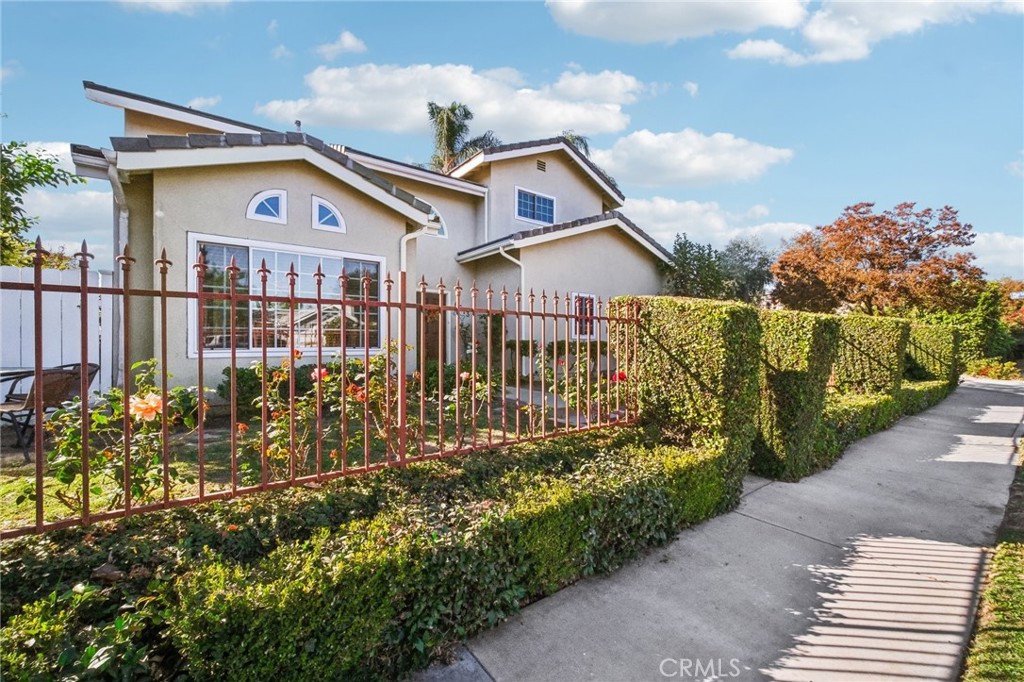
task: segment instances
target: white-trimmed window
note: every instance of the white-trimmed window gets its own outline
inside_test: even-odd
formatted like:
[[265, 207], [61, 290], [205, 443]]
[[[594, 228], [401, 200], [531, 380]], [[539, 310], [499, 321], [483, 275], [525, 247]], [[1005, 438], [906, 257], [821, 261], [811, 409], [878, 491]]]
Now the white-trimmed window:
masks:
[[521, 220], [543, 224], [553, 224], [555, 220], [555, 198], [527, 190], [516, 186], [516, 217]]
[[579, 293], [572, 293], [574, 317], [573, 332], [573, 338], [586, 339], [596, 339], [597, 325], [595, 318], [596, 313], [596, 296], [591, 294]]
[[442, 215], [433, 207], [431, 207], [430, 215], [430, 219], [434, 219], [436, 217], [439, 229], [436, 235], [431, 235], [440, 238], [448, 239], [448, 232], [446, 223]]
[[311, 204], [312, 229], [344, 233], [346, 232], [346, 224], [341, 213], [335, 205], [323, 198], [312, 194]]
[[[263, 286], [259, 270], [265, 261], [268, 271], [267, 297], [288, 297], [291, 290], [287, 273], [295, 267], [295, 298], [315, 298], [317, 293], [315, 273], [319, 267], [323, 273], [319, 322], [315, 303], [299, 303], [293, 308], [286, 302], [267, 302], [265, 321], [262, 302], [258, 300], [238, 304], [235, 309], [235, 349], [241, 355], [259, 355], [264, 344], [272, 356], [286, 353], [293, 342], [296, 348], [305, 351], [315, 351], [319, 339], [325, 352], [340, 350], [343, 337], [348, 349], [365, 349], [368, 332], [371, 352], [378, 352], [381, 342], [381, 314], [379, 308], [356, 304], [344, 306], [329, 301], [341, 298], [341, 274], [347, 275], [345, 299], [364, 302], [364, 277], [369, 280], [368, 297], [371, 302], [380, 301], [385, 259], [375, 256], [189, 233], [189, 260], [194, 263], [202, 252], [206, 268], [203, 293], [220, 294], [230, 293], [230, 282], [227, 270], [232, 258], [240, 269], [236, 281], [236, 292], [261, 296]], [[231, 347], [231, 303], [226, 300], [204, 299], [202, 320], [198, 321], [198, 307], [193, 301], [189, 332], [189, 354], [196, 355], [201, 338], [205, 355], [227, 354]], [[196, 277], [189, 277], [189, 290], [196, 291]]]
[[258, 193], [250, 200], [246, 212], [246, 218], [280, 224], [287, 224], [287, 191], [279, 189], [270, 189]]

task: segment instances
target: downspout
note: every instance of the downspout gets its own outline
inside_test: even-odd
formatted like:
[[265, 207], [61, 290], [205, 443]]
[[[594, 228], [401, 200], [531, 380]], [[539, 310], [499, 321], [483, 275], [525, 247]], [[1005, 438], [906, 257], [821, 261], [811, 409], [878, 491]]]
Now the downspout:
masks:
[[[520, 272], [520, 283], [519, 290], [524, 298], [526, 295], [526, 286], [525, 269], [522, 262], [514, 258], [505, 251], [506, 246], [498, 246], [498, 253], [505, 258], [510, 261], [518, 267]], [[526, 320], [522, 315], [518, 315], [521, 334], [525, 335], [526, 331]]]
[[[124, 253], [127, 243], [129, 212], [122, 183], [118, 174], [115, 152], [104, 150], [104, 155], [108, 163], [107, 175], [111, 185], [114, 201], [117, 208], [114, 224], [114, 235], [115, 257]], [[121, 327], [122, 323], [121, 306], [111, 306], [112, 319], [110, 322], [111, 362], [115, 371], [111, 374], [113, 383], [124, 387], [123, 364], [120, 357], [123, 344], [122, 336], [124, 332]], [[122, 286], [121, 270], [116, 261], [113, 266], [112, 281], [114, 287]], [[122, 305], [127, 305], [127, 301], [122, 298]]]
[[506, 246], [498, 246], [498, 253], [505, 258], [510, 261], [518, 267], [520, 271], [520, 293], [525, 296], [526, 294], [526, 288], [525, 269], [521, 261], [514, 258], [505, 251]]

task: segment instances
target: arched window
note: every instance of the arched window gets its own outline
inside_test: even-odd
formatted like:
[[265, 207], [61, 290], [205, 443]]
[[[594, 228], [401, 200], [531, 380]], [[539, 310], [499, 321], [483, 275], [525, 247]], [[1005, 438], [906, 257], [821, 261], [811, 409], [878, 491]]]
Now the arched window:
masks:
[[246, 217], [251, 219], [281, 224], [287, 224], [287, 194], [284, 190], [272, 189], [257, 193], [250, 201], [247, 208]]
[[312, 199], [311, 221], [313, 229], [345, 233], [346, 231], [346, 225], [343, 217], [340, 211], [330, 202], [313, 194]]

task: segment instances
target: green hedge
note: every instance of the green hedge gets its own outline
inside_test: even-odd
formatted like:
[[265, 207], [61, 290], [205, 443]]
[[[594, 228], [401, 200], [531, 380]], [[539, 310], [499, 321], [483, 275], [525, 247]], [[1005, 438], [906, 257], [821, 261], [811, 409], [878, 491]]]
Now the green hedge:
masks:
[[754, 442], [751, 470], [763, 476], [786, 480], [796, 480], [821, 468], [815, 460], [815, 442], [820, 426], [827, 388], [839, 337], [839, 322], [837, 317], [790, 311], [761, 311], [762, 353], [760, 380], [760, 402], [757, 421], [758, 434]]
[[189, 574], [178, 586], [180, 601], [169, 616], [173, 641], [184, 653], [196, 677], [229, 680], [393, 679], [428, 662], [432, 653], [489, 626], [515, 611], [522, 600], [547, 594], [584, 575], [611, 570], [649, 546], [666, 542], [680, 527], [713, 516], [727, 490], [723, 452], [662, 446], [605, 452], [571, 474], [542, 479], [504, 500], [491, 500], [472, 507], [410, 507], [368, 522], [353, 522], [335, 533], [281, 548], [254, 566], [229, 566], [213, 561]]
[[921, 380], [937, 380], [946, 381], [951, 386], [955, 386], [963, 369], [959, 361], [960, 333], [954, 326], [915, 323], [911, 325], [907, 351], [907, 359], [906, 376]]
[[834, 372], [836, 389], [841, 392], [867, 394], [877, 393], [894, 395], [900, 386], [904, 372], [905, 357], [910, 333], [910, 324], [905, 320], [887, 317], [852, 314], [841, 317], [840, 338]]
[[679, 443], [698, 445], [717, 443], [727, 454], [732, 492], [727, 499], [729, 506], [738, 501], [743, 477], [748, 468], [752, 442], [755, 435], [758, 392], [760, 327], [755, 308], [742, 303], [671, 297], [623, 297], [612, 300], [612, 306], [634, 305], [638, 307], [640, 328], [637, 386], [638, 409], [643, 423], [657, 429], [664, 437]]
[[[278, 491], [4, 542], [0, 675], [10, 680], [61, 678], [113, 666], [168, 679], [183, 679], [187, 668], [200, 680], [219, 662], [194, 659], [202, 647], [242, 656], [222, 642], [267, 637], [259, 651], [280, 662], [294, 653], [296, 628], [341, 622], [342, 617], [292, 626], [281, 622], [278, 640], [262, 619], [232, 621], [230, 629], [211, 621], [204, 625], [185, 606], [200, 597], [191, 580], [248, 575], [264, 582], [246, 584], [247, 595], [282, 603], [305, 596], [310, 607], [340, 600], [354, 624], [337, 664], [352, 670], [365, 666], [380, 677], [426, 663], [432, 649], [494, 623], [521, 603], [590, 573], [610, 570], [648, 546], [669, 540], [679, 528], [715, 514], [731, 491], [721, 451], [652, 445], [639, 429], [622, 428], [411, 466], [328, 482], [323, 488]], [[316, 578], [363, 586], [350, 595], [301, 593], [299, 585], [281, 591], [275, 577], [283, 562], [305, 562], [303, 547], [340, 547], [361, 537], [379, 541], [403, 561], [411, 557], [418, 565], [385, 563], [383, 567], [418, 578], [409, 586], [431, 581], [437, 589], [401, 593], [411, 602], [383, 626], [378, 603], [357, 598], [393, 589], [338, 553]], [[97, 585], [91, 571], [108, 561], [128, 575], [112, 585]], [[188, 643], [181, 628], [172, 639], [170, 626], [201, 628], [203, 643]], [[504, 540], [489, 542], [485, 530], [500, 521]], [[360, 539], [358, 549], [372, 555], [371, 565], [382, 558]], [[326, 650], [307, 639], [302, 644], [322, 653]], [[411, 546], [391, 546], [408, 535]]]
[[832, 394], [827, 398], [815, 448], [815, 456], [823, 466], [828, 466], [836, 460], [847, 446], [859, 439], [887, 428], [904, 415], [914, 414], [941, 402], [951, 392], [952, 388], [946, 381], [905, 382], [895, 396], [882, 394]]

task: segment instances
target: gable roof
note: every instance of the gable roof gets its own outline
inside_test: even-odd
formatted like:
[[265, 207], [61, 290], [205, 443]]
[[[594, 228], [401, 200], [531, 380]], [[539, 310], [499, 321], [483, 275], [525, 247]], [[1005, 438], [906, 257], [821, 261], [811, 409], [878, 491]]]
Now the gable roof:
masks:
[[[145, 137], [112, 137], [111, 142], [117, 157], [114, 163], [121, 170], [149, 170], [164, 168], [292, 160], [304, 160], [401, 213], [411, 220], [422, 223], [432, 210], [431, 205], [395, 185], [319, 139], [301, 132], [265, 132], [261, 133], [244, 133], [169, 135], [149, 135]], [[73, 145], [72, 154], [77, 164], [96, 167], [106, 155], [101, 150], [81, 145]]]
[[275, 132], [274, 130], [197, 110], [181, 105], [87, 81], [83, 81], [86, 97], [93, 101], [115, 107], [153, 115], [183, 123], [219, 130], [228, 133], [265, 132]]
[[342, 145], [330, 144], [331, 147], [354, 158], [364, 165], [378, 172], [390, 173], [402, 177], [478, 196], [486, 196], [488, 188], [482, 184], [458, 178], [416, 165], [399, 161]]
[[563, 150], [599, 187], [614, 199], [623, 202], [625, 197], [613, 179], [583, 154], [564, 136], [501, 145], [484, 149], [457, 166], [449, 173], [452, 177], [461, 178], [483, 164], [506, 159], [533, 155], [550, 151]]
[[617, 227], [656, 257], [666, 263], [671, 261], [672, 256], [670, 252], [619, 211], [609, 211], [602, 214], [514, 233], [458, 253], [457, 260], [463, 263], [495, 255], [503, 248], [524, 248], [537, 244], [578, 235], [591, 231], [611, 227]]

